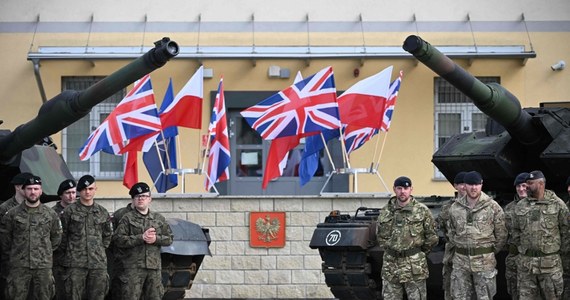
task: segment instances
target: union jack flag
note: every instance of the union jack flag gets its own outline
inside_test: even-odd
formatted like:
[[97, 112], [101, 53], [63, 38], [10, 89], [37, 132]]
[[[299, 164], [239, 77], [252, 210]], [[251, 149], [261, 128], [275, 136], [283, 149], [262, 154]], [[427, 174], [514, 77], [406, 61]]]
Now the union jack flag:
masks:
[[136, 137], [147, 134], [160, 131], [162, 127], [155, 101], [149, 74], [145, 76], [135, 83], [134, 87], [103, 122], [88, 138], [85, 143], [79, 151], [79, 156], [82, 161], [89, 159], [92, 155], [101, 150], [112, 153], [119, 154], [123, 145], [123, 142]]
[[241, 112], [241, 114], [252, 128], [258, 132], [265, 140], [271, 140], [279, 137], [294, 136], [330, 129], [340, 128], [340, 123], [338, 105], [336, 101], [336, 92], [332, 67], [328, 67], [311, 76], [300, 81], [255, 105]]
[[380, 129], [382, 131], [388, 131], [390, 126], [395, 106], [402, 80], [403, 75], [403, 71], [400, 71], [399, 77], [390, 84], [390, 87], [387, 101], [386, 102], [386, 107]]
[[375, 135], [380, 131], [375, 128], [368, 127], [362, 128], [355, 127], [348, 125], [344, 129], [345, 148], [348, 154], [361, 147]]
[[209, 153], [207, 172], [208, 175], [205, 181], [205, 187], [207, 191], [216, 183], [230, 179], [229, 178], [230, 152], [228, 131], [226, 115], [225, 101], [223, 85], [223, 77], [220, 81], [212, 113], [209, 129], [210, 142], [211, 146]]

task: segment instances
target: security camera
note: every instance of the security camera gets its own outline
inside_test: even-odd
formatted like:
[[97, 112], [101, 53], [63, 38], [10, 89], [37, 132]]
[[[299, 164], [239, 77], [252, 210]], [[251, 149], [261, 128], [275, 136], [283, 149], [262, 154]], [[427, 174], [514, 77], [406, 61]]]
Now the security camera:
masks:
[[560, 61], [553, 65], [551, 67], [552, 70], [555, 71], [563, 70], [564, 69], [566, 65], [565, 61], [561, 60]]

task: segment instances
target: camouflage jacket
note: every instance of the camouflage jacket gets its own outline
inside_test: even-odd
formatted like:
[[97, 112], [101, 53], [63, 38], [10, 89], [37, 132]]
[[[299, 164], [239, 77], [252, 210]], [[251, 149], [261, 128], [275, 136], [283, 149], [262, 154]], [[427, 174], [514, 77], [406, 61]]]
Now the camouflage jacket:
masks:
[[508, 244], [512, 244], [512, 234], [513, 228], [514, 214], [514, 210], [517, 204], [520, 200], [519, 196], [515, 194], [514, 200], [510, 202], [503, 208], [505, 216], [505, 221], [508, 232], [509, 233], [507, 242]]
[[[424, 279], [428, 277], [429, 273], [427, 265], [426, 255], [432, 248], [437, 243], [438, 239], [435, 229], [435, 222], [429, 209], [423, 204], [417, 201], [412, 197], [411, 201], [406, 206], [401, 208], [396, 206], [396, 198], [392, 197], [386, 206], [383, 208], [378, 217], [377, 230], [377, 238], [380, 245], [385, 250], [384, 257], [384, 264], [382, 270], [382, 278], [391, 282], [397, 283], [414, 281]], [[402, 257], [394, 257], [387, 252], [394, 251], [401, 252], [411, 249], [420, 249], [421, 251], [412, 255], [405, 255]]]
[[108, 247], [111, 241], [113, 230], [112, 225], [108, 211], [102, 206], [96, 203], [89, 207], [83, 205], [79, 200], [65, 208], [61, 218], [63, 227], [62, 250], [65, 254], [63, 265], [67, 267], [77, 268], [98, 269], [107, 269], [107, 261], [105, 249]]
[[6, 214], [10, 209], [20, 205], [15, 198], [15, 196], [14, 196], [9, 199], [1, 204], [0, 205], [0, 218]]
[[518, 247], [519, 253], [524, 254], [527, 250], [536, 251], [540, 251], [547, 254], [559, 252], [566, 253], [569, 251], [570, 236], [569, 235], [570, 226], [568, 220], [569, 216], [569, 212], [568, 208], [565, 204], [553, 191], [545, 190], [544, 199], [540, 200], [528, 197], [519, 201], [515, 208], [514, 213], [512, 241]]
[[[173, 234], [165, 218], [160, 214], [149, 211], [148, 215], [143, 215], [136, 210], [132, 210], [124, 215], [120, 220], [116, 231], [113, 237], [113, 244], [117, 247], [122, 249], [122, 265], [124, 268], [161, 269], [161, 246], [167, 246], [172, 244], [173, 238]], [[143, 239], [143, 234], [147, 229], [153, 227], [156, 231], [156, 241], [152, 244], [146, 244]]]
[[[477, 202], [473, 208], [468, 207], [467, 196], [460, 197], [450, 208], [450, 218], [448, 222], [450, 240], [457, 248], [453, 260], [453, 267], [457, 266], [471, 272], [489, 271], [495, 268], [496, 262], [494, 254], [502, 250], [506, 242], [508, 234], [506, 226], [504, 213], [500, 205], [486, 194], [482, 192]], [[491, 252], [482, 254], [472, 255], [458, 255], [461, 249], [469, 249], [469, 251], [476, 251], [483, 248], [491, 248]]]
[[440, 212], [436, 219], [436, 223], [438, 227], [439, 230], [441, 230], [444, 236], [449, 243], [448, 232], [447, 223], [449, 219], [449, 210], [451, 206], [456, 200], [456, 198], [452, 199], [447, 203], [441, 206]]
[[[64, 257], [65, 254], [62, 248], [63, 247], [60, 247], [54, 251], [53, 256], [53, 265], [56, 266], [63, 266], [62, 264]], [[61, 201], [59, 201], [51, 208], [55, 211], [59, 218], [61, 219], [64, 208], [61, 204]]]
[[113, 226], [115, 229], [119, 227], [118, 226], [119, 222], [124, 215], [129, 212], [133, 210], [132, 203], [130, 203], [125, 207], [121, 208], [114, 212], [112, 216], [112, 220]]
[[0, 233], [3, 237], [0, 241], [3, 253], [8, 253], [9, 257], [9, 267], [16, 267], [34, 269], [48, 269], [52, 268], [53, 260], [52, 252], [59, 246], [62, 236], [62, 231], [61, 224], [57, 215], [53, 210], [42, 204], [35, 208], [30, 208], [23, 203], [8, 211], [2, 219], [0, 227]]

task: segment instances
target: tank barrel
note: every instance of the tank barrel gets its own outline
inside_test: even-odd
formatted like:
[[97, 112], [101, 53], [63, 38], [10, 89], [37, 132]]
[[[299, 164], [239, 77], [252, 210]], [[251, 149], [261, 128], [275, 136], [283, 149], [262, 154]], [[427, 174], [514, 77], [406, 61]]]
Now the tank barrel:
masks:
[[90, 112], [92, 108], [117, 92], [121, 90], [147, 74], [165, 65], [168, 61], [179, 53], [179, 47], [177, 43], [166, 37], [154, 43], [156, 46], [140, 57], [83, 91], [65, 91], [46, 102], [40, 108], [37, 116], [32, 120], [18, 127], [11, 133], [0, 137], [0, 163], [5, 163], [10, 161], [20, 152], [34, 145], [41, 139], [56, 133], [82, 118]]
[[522, 109], [519, 101], [515, 96], [498, 84], [485, 84], [470, 74], [430, 44], [417, 36], [411, 35], [406, 38], [403, 45], [403, 49], [411, 54], [421, 62], [447, 81], [472, 100], [474, 104], [484, 113], [502, 125], [510, 134], [514, 138], [525, 145], [533, 145], [538, 144], [541, 140], [541, 131], [531, 124], [531, 115]]

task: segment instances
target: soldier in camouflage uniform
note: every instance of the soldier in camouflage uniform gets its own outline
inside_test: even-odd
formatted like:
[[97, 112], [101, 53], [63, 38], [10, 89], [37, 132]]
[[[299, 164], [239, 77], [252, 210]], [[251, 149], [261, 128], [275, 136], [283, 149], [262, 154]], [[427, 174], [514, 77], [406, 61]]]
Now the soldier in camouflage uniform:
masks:
[[515, 179], [514, 184], [516, 190], [516, 194], [513, 200], [504, 207], [506, 225], [509, 232], [508, 243], [508, 254], [505, 261], [506, 268], [505, 273], [508, 294], [510, 295], [512, 300], [518, 300], [519, 298], [517, 284], [517, 265], [518, 251], [516, 245], [512, 241], [512, 232], [513, 228], [512, 224], [515, 205], [522, 199], [527, 198], [526, 184], [526, 180], [529, 174], [529, 173], [524, 172], [517, 175]]
[[452, 260], [454, 252], [454, 245], [449, 241], [447, 225], [449, 218], [449, 209], [456, 199], [460, 198], [465, 195], [464, 175], [467, 173], [462, 171], [455, 175], [453, 184], [456, 191], [456, 198], [451, 200], [442, 206], [439, 214], [436, 220], [438, 227], [442, 232], [446, 240], [445, 249], [443, 260], [442, 275], [443, 280], [444, 298], [446, 300], [451, 300], [451, 282]]
[[[561, 253], [561, 257], [563, 269], [563, 273], [564, 291], [562, 297], [563, 300], [570, 300], [570, 253], [564, 253], [566, 254]], [[568, 194], [570, 196], [570, 178], [569, 176], [566, 181], [566, 185]], [[566, 203], [567, 207], [570, 207], [570, 197]]]
[[[22, 186], [28, 179], [33, 177], [33, 174], [25, 172], [24, 173], [20, 173], [14, 176], [11, 182], [15, 190], [15, 194], [9, 199], [1, 204], [0, 205], [0, 220], [4, 217], [8, 210], [21, 204], [25, 199], [25, 192], [22, 188]], [[4, 299], [6, 283], [9, 271], [8, 263], [9, 261], [9, 253], [6, 253], [0, 250], [0, 300]]]
[[[108, 297], [109, 300], [121, 300], [121, 283], [119, 278], [122, 273], [123, 269], [122, 260], [122, 249], [115, 246], [113, 242], [112, 242], [108, 250], [108, 259], [112, 261], [109, 265], [108, 269], [111, 280], [111, 286], [110, 291]], [[112, 216], [112, 220], [113, 228], [117, 228], [119, 222], [124, 215], [129, 212], [133, 210], [133, 203], [135, 200], [133, 196], [132, 203], [130, 203], [125, 207], [121, 208], [114, 212]]]
[[429, 273], [426, 255], [438, 241], [435, 229], [435, 222], [429, 209], [423, 204], [414, 199], [412, 195], [412, 184], [410, 179], [406, 177], [400, 177], [395, 180], [393, 189], [396, 196], [391, 198], [388, 203], [381, 211], [378, 217], [377, 236], [379, 244], [384, 250], [382, 272], [382, 295], [385, 300], [404, 299], [404, 292], [408, 300], [426, 299], [427, 295], [426, 283]]
[[122, 296], [122, 300], [138, 300], [142, 295], [147, 300], [161, 300], [164, 290], [161, 279], [161, 247], [170, 245], [173, 240], [173, 234], [165, 218], [158, 213], [150, 211], [149, 206], [152, 200], [149, 186], [145, 183], [139, 182], [130, 189], [129, 193], [134, 200], [135, 209], [127, 213], [120, 219], [119, 224], [113, 238], [113, 244], [123, 250], [121, 256], [124, 269], [120, 276]]
[[496, 293], [496, 264], [495, 253], [499, 252], [505, 245], [508, 233], [505, 224], [504, 212], [498, 203], [481, 191], [483, 181], [481, 175], [475, 171], [470, 171], [463, 177], [466, 185], [466, 195], [453, 203], [450, 209], [450, 218], [448, 223], [450, 240], [455, 245], [455, 253], [453, 257], [453, 268], [451, 276], [451, 290], [453, 299], [472, 299], [474, 290], [477, 299], [491, 300]]
[[[76, 181], [68, 179], [60, 183], [57, 193], [60, 199], [52, 208], [58, 215], [61, 219], [63, 212], [63, 210], [69, 205], [76, 202]], [[64, 279], [66, 272], [63, 262], [65, 254], [60, 247], [59, 249], [54, 252], [54, 256], [53, 273], [55, 281], [56, 293], [56, 300], [66, 300], [64, 284]]]
[[38, 176], [33, 176], [22, 186], [25, 191], [25, 199], [23, 203], [10, 210], [2, 219], [0, 233], [3, 237], [0, 241], [2, 250], [9, 253], [9, 272], [5, 294], [6, 299], [23, 300], [29, 298], [39, 300], [51, 300], [55, 293], [52, 272], [53, 259], [52, 254], [61, 241], [62, 233], [61, 224], [57, 215], [54, 211], [40, 202], [40, 197], [42, 193], [41, 180]]
[[515, 208], [512, 233], [513, 243], [518, 246], [519, 255], [517, 268], [518, 274], [519, 300], [536, 299], [555, 300], [561, 298], [563, 291], [563, 272], [560, 254], [568, 254], [570, 240], [569, 233], [570, 227], [568, 222], [569, 210], [562, 200], [552, 191], [544, 189], [546, 180], [541, 171], [532, 171], [527, 178], [527, 189], [528, 197], [519, 201]]
[[94, 202], [96, 188], [95, 179], [89, 175], [85, 175], [78, 181], [76, 189], [80, 196], [80, 200], [65, 208], [62, 215], [63, 231], [62, 249], [65, 254], [64, 265], [67, 269], [65, 281], [66, 298], [72, 300], [86, 299], [91, 300], [103, 300], [109, 289], [109, 277], [107, 271], [107, 260], [105, 251], [111, 241], [113, 230], [108, 211], [102, 206]]

